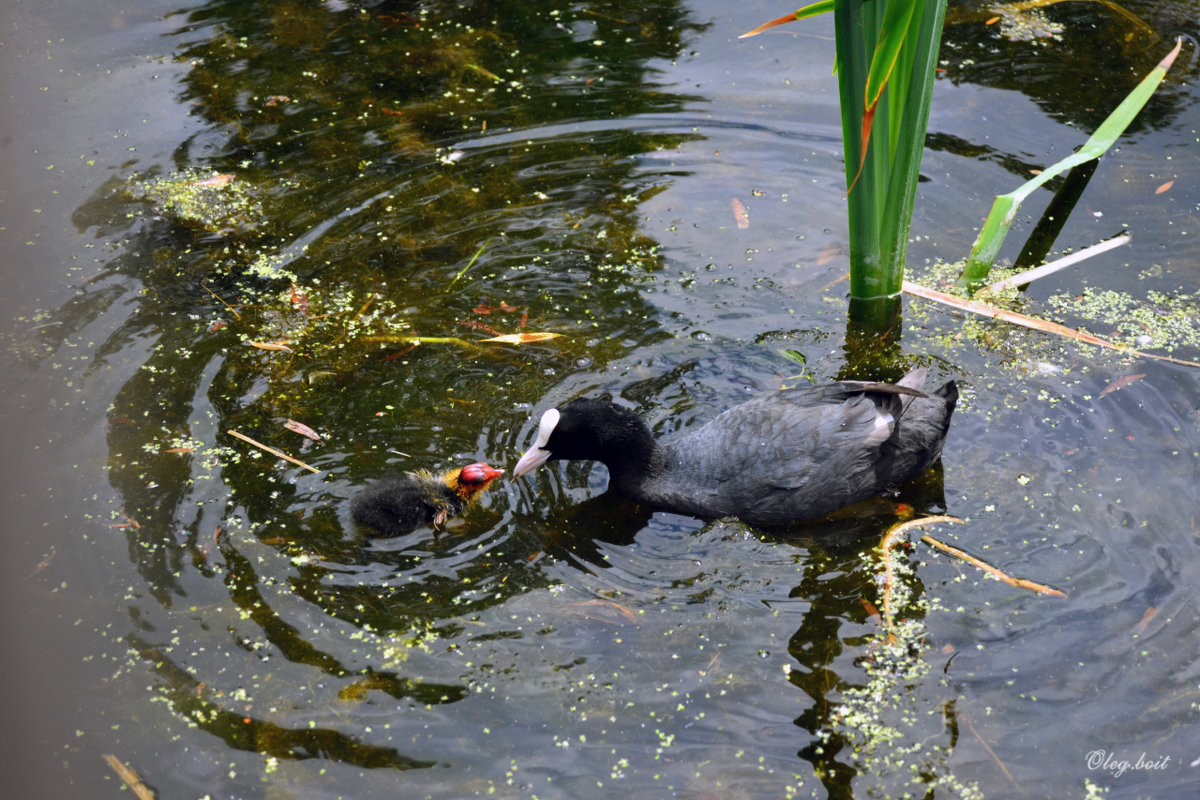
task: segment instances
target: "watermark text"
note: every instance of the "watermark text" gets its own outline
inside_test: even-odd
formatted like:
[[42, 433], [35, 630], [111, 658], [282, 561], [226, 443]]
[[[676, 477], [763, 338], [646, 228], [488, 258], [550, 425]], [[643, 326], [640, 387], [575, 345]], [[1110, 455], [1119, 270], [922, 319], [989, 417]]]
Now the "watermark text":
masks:
[[1096, 749], [1086, 754], [1086, 766], [1091, 770], [1101, 770], [1111, 773], [1114, 778], [1119, 778], [1128, 771], [1151, 771], [1167, 769], [1171, 760], [1171, 755], [1151, 755], [1144, 752], [1132, 759], [1105, 749]]

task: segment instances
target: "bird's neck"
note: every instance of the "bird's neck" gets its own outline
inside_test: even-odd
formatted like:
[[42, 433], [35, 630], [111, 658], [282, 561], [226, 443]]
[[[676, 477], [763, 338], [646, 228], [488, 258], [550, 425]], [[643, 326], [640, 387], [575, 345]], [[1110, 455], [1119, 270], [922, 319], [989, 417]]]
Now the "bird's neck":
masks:
[[625, 442], [623, 446], [613, 447], [603, 461], [609, 470], [611, 483], [614, 488], [631, 499], [640, 499], [647, 489], [665, 472], [667, 465], [667, 453], [653, 438], [647, 430], [644, 437], [639, 437], [634, 441]]
[[461, 479], [462, 468], [454, 468], [446, 471], [442, 477], [442, 483], [452, 492], [465, 503], [471, 503], [479, 490], [479, 487], [473, 487], [464, 485]]

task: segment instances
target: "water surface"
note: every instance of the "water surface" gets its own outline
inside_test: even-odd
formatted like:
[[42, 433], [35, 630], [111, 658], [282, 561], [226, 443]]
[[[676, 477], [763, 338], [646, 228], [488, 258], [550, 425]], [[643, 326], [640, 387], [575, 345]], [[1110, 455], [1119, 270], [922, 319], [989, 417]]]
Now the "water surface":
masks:
[[[741, 43], [735, 35], [787, 9], [695, 1], [583, 6], [549, 3], [315, 3], [98, 4], [85, 16], [69, 3], [19, 4], [4, 11], [5, 132], [3, 210], [5, 479], [6, 739], [20, 797], [118, 791], [104, 754], [119, 756], [164, 797], [614, 797], [1087, 796], [1087, 782], [1115, 797], [1184, 798], [1195, 777], [1197, 503], [1200, 373], [1191, 368], [1105, 353], [906, 300], [900, 342], [878, 361], [847, 345], [844, 206], [831, 22], [822, 18]], [[927, 530], [1014, 575], [1063, 589], [1066, 599], [1005, 585], [919, 544], [903, 556], [918, 642], [893, 680], [881, 671], [877, 542], [897, 514], [890, 504], [784, 533], [642, 511], [606, 494], [604, 468], [574, 463], [499, 485], [451, 528], [369, 543], [346, 526], [344, 501], [379, 474], [484, 461], [511, 468], [544, 408], [582, 393], [607, 393], [636, 408], [666, 437], [785, 382], [896, 375], [913, 364], [962, 383], [965, 393], [940, 469], [898, 496], [918, 514], [949, 512], [966, 523]], [[1052, 249], [1078, 249], [1128, 228], [1134, 243], [1034, 285], [1025, 306], [1041, 314], [1087, 287], [1188, 297], [1199, 284], [1195, 2], [1130, 2], [1144, 29], [1096, 4], [1061, 4], [1045, 14], [1064, 28], [1058, 41], [1006, 40], [982, 3], [952, 4], [913, 229], [912, 271], [964, 255], [991, 199], [1072, 150], [1180, 35], [1188, 42], [1164, 89], [1090, 179]], [[148, 181], [230, 174], [251, 205], [215, 225], [198, 225], [147, 194]], [[845, 706], [867, 684], [887, 688], [869, 726], [846, 721]], [[1003, 257], [1012, 261], [1058, 185], [1034, 197]], [[257, 451], [226, 431], [241, 431], [320, 470], [317, 474]], [[516, 332], [555, 332], [559, 338], [519, 347], [480, 340]], [[1112, 321], [1062, 313], [1059, 321], [1118, 336]], [[282, 426], [291, 418], [323, 434], [312, 443]]]

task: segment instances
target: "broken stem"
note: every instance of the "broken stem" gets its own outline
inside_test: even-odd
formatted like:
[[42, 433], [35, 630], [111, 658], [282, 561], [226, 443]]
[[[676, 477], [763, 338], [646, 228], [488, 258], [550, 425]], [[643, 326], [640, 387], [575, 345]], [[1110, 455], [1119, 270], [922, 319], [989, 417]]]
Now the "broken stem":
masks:
[[987, 286], [982, 291], [993, 293], [1007, 289], [1026, 285], [1037, 279], [1061, 270], [1094, 256], [1128, 243], [1132, 237], [1127, 233], [1121, 233], [1115, 237], [1078, 251], [1038, 267], [1016, 274]]
[[1010, 576], [998, 568], [983, 561], [957, 548], [939, 541], [929, 536], [922, 536], [922, 541], [933, 548], [954, 556], [972, 565], [1003, 582], [1015, 586], [1025, 588], [1041, 593], [1063, 598], [1067, 596], [1064, 592], [1046, 585], [1025, 579]]

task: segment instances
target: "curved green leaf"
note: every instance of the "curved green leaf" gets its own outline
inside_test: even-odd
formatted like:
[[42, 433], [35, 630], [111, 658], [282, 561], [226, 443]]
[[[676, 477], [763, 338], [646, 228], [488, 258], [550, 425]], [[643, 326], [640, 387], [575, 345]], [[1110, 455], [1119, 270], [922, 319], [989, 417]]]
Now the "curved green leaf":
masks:
[[1127, 128], [1159, 86], [1182, 48], [1182, 39], [1177, 39], [1176, 46], [1134, 89], [1103, 122], [1079, 150], [1049, 167], [1036, 177], [1009, 193], [997, 196], [969, 256], [959, 283], [972, 290], [984, 281], [1010, 228], [1022, 201], [1050, 179], [1078, 165], [1102, 156]]
[[797, 10], [791, 14], [785, 15], [767, 22], [755, 29], [741, 35], [737, 38], [747, 38], [757, 35], [777, 26], [834, 10], [834, 0], [820, 0], [815, 3]]

